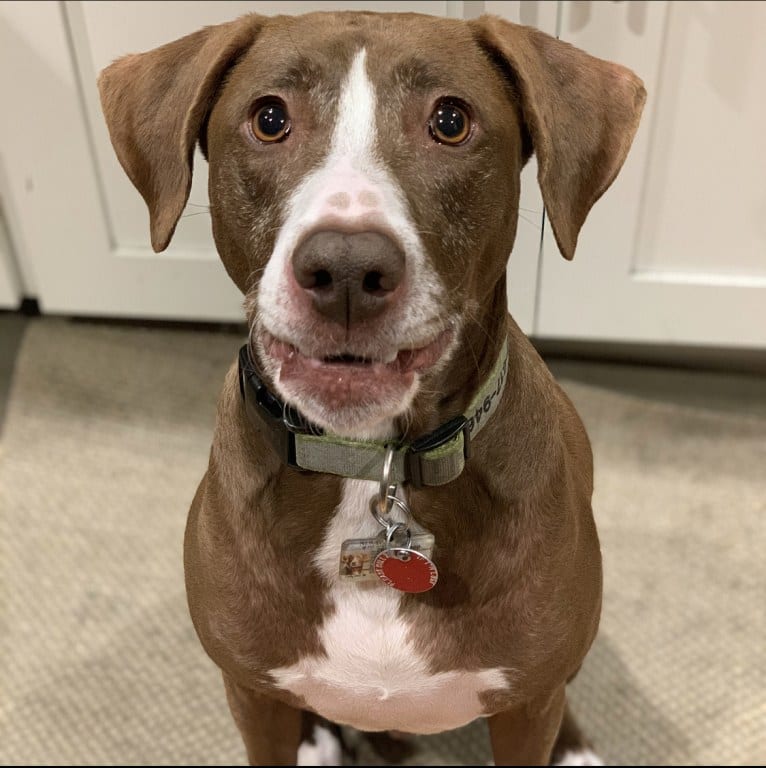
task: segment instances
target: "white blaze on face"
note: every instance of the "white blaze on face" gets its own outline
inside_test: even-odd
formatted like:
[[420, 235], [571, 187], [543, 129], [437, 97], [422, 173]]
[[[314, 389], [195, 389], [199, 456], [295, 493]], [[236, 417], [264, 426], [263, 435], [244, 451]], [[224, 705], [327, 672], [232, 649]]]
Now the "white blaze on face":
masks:
[[[338, 107], [338, 113], [331, 144], [330, 161], [347, 159], [361, 173], [371, 170], [373, 159], [376, 125], [376, 115], [377, 101], [374, 87], [366, 73], [366, 50], [362, 49], [355, 56], [343, 87]], [[364, 190], [364, 180], [360, 177], [353, 177], [353, 168], [349, 180], [359, 185], [356, 190], [344, 185], [342, 179], [338, 190], [358, 193]]]
[[407, 206], [402, 189], [376, 153], [376, 134], [379, 109], [374, 86], [366, 70], [366, 50], [362, 49], [355, 54], [341, 90], [330, 148], [323, 164], [309, 174], [293, 192], [287, 204], [287, 215], [276, 240], [274, 250], [263, 274], [256, 301], [263, 326], [273, 335], [300, 348], [312, 337], [315, 324], [311, 318], [303, 316], [291, 301], [290, 278], [292, 254], [301, 240], [312, 231], [342, 227], [350, 230], [381, 229], [397, 239], [406, 256], [406, 290], [401, 300], [401, 310], [392, 314], [388, 331], [396, 334], [405, 342], [432, 340], [422, 337], [422, 329], [435, 330], [443, 288], [433, 270], [428, 268], [423, 246]]

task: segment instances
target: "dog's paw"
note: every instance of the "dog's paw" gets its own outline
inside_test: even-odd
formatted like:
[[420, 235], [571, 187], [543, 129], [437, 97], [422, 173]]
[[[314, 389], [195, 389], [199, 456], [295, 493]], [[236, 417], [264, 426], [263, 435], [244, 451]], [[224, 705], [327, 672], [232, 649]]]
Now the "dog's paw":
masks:
[[343, 746], [338, 733], [333, 732], [327, 725], [321, 723], [315, 723], [310, 735], [301, 743], [298, 750], [297, 761], [297, 766], [339, 766], [343, 764]]
[[562, 755], [557, 762], [553, 763], [554, 766], [601, 766], [605, 764], [600, 759], [592, 750], [585, 748], [568, 750]]

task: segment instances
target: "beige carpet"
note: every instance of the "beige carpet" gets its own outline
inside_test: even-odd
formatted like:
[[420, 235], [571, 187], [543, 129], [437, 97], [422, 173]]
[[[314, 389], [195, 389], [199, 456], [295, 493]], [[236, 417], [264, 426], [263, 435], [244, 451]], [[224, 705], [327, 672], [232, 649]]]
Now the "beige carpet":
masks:
[[[243, 749], [227, 711], [218, 673], [199, 647], [186, 612], [181, 565], [182, 534], [186, 511], [206, 462], [219, 386], [240, 339], [222, 334], [124, 328], [38, 319], [30, 325], [22, 346], [0, 446], [0, 763], [163, 764], [244, 763]], [[706, 407], [703, 399], [649, 398], [570, 380], [564, 381], [590, 430], [596, 458], [596, 511], [605, 556], [606, 592], [601, 633], [571, 693], [575, 711], [607, 761], [614, 764], [700, 763], [713, 764], [761, 763], [766, 760], [766, 416], [743, 409]], [[482, 723], [423, 741], [417, 761], [431, 764], [470, 763], [488, 756]]]

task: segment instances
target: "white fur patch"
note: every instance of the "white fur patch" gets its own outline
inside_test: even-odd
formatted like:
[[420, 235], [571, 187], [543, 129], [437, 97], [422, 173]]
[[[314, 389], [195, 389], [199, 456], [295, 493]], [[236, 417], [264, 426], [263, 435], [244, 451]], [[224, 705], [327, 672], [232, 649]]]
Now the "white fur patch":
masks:
[[380, 530], [368, 511], [369, 501], [377, 491], [378, 483], [346, 479], [341, 502], [323, 543], [316, 555], [316, 563], [332, 586], [330, 595], [336, 609], [325, 621], [319, 633], [325, 655], [304, 658], [294, 665], [270, 671], [279, 685], [304, 699], [307, 705], [329, 720], [368, 731], [389, 730], [426, 734], [459, 727], [483, 715], [479, 694], [488, 690], [507, 689], [506, 677], [500, 668], [491, 668], [474, 671], [456, 670], [432, 674], [427, 659], [417, 653], [409, 639], [409, 624], [399, 616], [400, 593], [381, 584], [358, 584], [340, 580], [338, 574], [340, 546], [344, 539], [375, 535]]
[[553, 764], [557, 766], [601, 766], [605, 764], [600, 759], [591, 749], [580, 749], [566, 751], [559, 762]]
[[366, 73], [366, 49], [361, 49], [354, 57], [344, 85], [340, 100], [330, 155], [337, 157], [345, 157], [360, 164], [362, 170], [369, 167], [374, 163], [372, 158], [376, 124], [375, 115], [377, 101], [374, 87]]
[[318, 724], [313, 728], [313, 743], [302, 742], [297, 752], [297, 766], [342, 766], [343, 753], [341, 744], [337, 737], [327, 728]]

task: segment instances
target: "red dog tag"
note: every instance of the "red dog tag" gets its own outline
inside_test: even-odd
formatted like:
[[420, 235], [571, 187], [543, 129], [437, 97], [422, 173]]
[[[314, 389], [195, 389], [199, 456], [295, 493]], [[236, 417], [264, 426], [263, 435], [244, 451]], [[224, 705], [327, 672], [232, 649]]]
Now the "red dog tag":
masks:
[[434, 563], [426, 556], [419, 552], [406, 548], [399, 548], [395, 547], [383, 550], [376, 558], [374, 564], [374, 572], [383, 583], [400, 591], [411, 593], [419, 593], [427, 591], [434, 587], [438, 579], [438, 572]]

